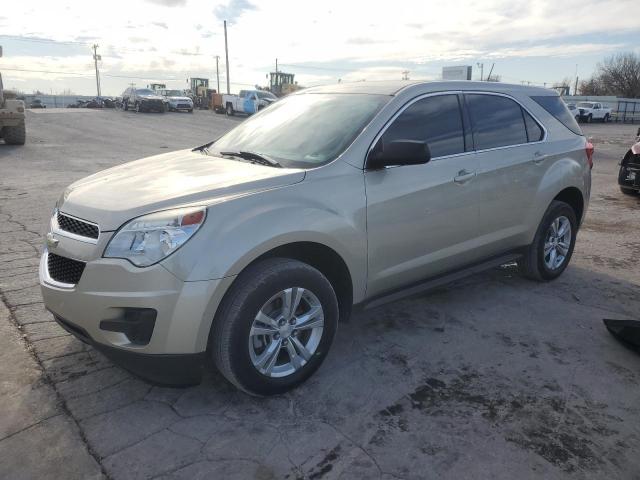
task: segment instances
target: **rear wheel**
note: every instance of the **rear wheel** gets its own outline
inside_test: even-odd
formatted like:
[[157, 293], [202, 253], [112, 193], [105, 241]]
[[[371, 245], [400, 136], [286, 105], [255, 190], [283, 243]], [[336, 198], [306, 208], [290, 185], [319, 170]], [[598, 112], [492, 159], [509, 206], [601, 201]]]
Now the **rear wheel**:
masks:
[[540, 223], [533, 242], [527, 249], [522, 259], [518, 261], [521, 272], [527, 277], [539, 281], [547, 281], [555, 279], [563, 273], [569, 263], [574, 249], [578, 226], [576, 216], [572, 207], [565, 202], [553, 201], [545, 213]]
[[231, 116], [235, 115], [234, 114], [234, 110], [231, 104], [227, 104], [226, 109], [226, 115]]
[[270, 395], [283, 393], [302, 383], [314, 373], [326, 357], [336, 331], [338, 318], [338, 305], [335, 293], [329, 281], [317, 269], [293, 259], [275, 258], [263, 261], [251, 266], [240, 275], [225, 297], [214, 320], [211, 338], [211, 349], [214, 362], [223, 375], [237, 387], [252, 395]]
[[12, 145], [24, 145], [26, 138], [26, 130], [25, 123], [23, 120], [19, 125], [15, 126], [8, 127], [3, 127], [2, 136], [7, 144]]

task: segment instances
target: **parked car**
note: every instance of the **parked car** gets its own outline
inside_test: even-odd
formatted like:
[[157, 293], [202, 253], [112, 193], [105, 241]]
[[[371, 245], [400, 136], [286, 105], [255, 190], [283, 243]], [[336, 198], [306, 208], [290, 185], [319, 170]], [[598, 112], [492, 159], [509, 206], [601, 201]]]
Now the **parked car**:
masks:
[[604, 107], [601, 103], [597, 102], [579, 102], [577, 106], [580, 116], [580, 120], [587, 121], [585, 122], [590, 123], [595, 120], [599, 120], [605, 123], [609, 121], [611, 117], [612, 109], [608, 107]]
[[620, 164], [620, 168], [619, 172], [618, 181], [622, 193], [630, 195], [634, 195], [640, 193], [640, 127], [637, 132], [636, 143], [627, 151]]
[[29, 108], [34, 109], [46, 108], [46, 104], [45, 106], [40, 99], [34, 99], [30, 104]]
[[167, 108], [170, 111], [179, 111], [183, 110], [192, 113], [194, 108], [193, 101], [191, 98], [185, 95], [184, 91], [180, 90], [172, 90], [164, 89], [158, 91], [160, 95], [164, 97]]
[[567, 268], [589, 200], [593, 149], [555, 91], [515, 85], [462, 82], [366, 82], [312, 88], [291, 94], [207, 145], [146, 158], [92, 175], [67, 187], [56, 204], [40, 266], [40, 282], [45, 305], [62, 327], [132, 371], [159, 384], [199, 383], [204, 362], [212, 361], [229, 381], [250, 394], [267, 395], [288, 391], [312, 375], [326, 357], [340, 321], [346, 321], [354, 305], [368, 308], [440, 285], [470, 273], [516, 260], [525, 276], [540, 281], [554, 280]]
[[99, 97], [96, 97], [92, 99], [88, 101], [87, 101], [84, 107], [92, 109], [95, 109], [104, 108], [103, 100]]
[[159, 95], [153, 90], [144, 88], [140, 89], [132, 87], [126, 89], [122, 95], [123, 99], [123, 108], [125, 111], [131, 109], [137, 112], [150, 112], [152, 111], [164, 113], [167, 108], [163, 97]]
[[259, 111], [278, 100], [276, 96], [270, 92], [261, 90], [241, 90], [238, 95], [232, 95], [222, 94], [222, 102], [225, 107], [226, 115], [233, 115], [236, 113], [242, 113], [250, 115]]

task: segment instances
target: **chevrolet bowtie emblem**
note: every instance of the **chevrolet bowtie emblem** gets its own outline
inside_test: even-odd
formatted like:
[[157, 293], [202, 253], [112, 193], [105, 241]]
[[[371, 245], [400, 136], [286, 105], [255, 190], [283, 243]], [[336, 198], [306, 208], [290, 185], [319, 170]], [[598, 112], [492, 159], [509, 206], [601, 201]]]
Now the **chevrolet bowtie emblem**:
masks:
[[59, 240], [55, 238], [53, 234], [49, 232], [46, 237], [46, 243], [49, 248], [55, 248], [59, 244]]

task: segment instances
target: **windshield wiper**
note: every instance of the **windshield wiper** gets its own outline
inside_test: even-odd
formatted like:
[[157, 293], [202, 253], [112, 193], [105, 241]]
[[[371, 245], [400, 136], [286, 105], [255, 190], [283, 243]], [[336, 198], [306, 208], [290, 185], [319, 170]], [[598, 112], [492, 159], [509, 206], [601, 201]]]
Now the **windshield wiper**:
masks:
[[241, 158], [256, 163], [264, 165], [278, 168], [282, 168], [281, 164], [275, 160], [265, 155], [256, 152], [248, 151], [220, 151], [219, 154], [224, 156], [228, 156]]

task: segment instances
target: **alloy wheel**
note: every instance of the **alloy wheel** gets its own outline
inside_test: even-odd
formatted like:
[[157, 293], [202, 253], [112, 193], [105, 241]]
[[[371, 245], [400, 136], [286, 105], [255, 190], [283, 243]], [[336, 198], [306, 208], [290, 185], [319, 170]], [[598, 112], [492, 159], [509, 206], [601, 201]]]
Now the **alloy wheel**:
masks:
[[324, 313], [321, 303], [315, 294], [309, 290], [299, 287], [293, 287], [282, 290], [270, 298], [257, 313], [252, 324], [249, 336], [249, 353], [254, 367], [262, 374], [269, 377], [286, 377], [300, 370], [314, 355], [322, 338], [324, 327]]
[[571, 223], [566, 216], [560, 216], [553, 220], [548, 229], [544, 245], [544, 264], [550, 270], [556, 270], [562, 266], [566, 259], [571, 245], [572, 237]]

